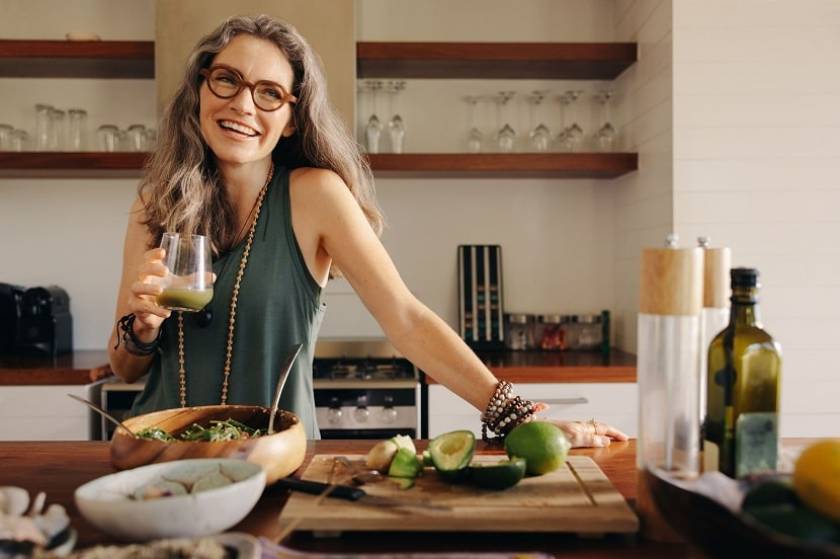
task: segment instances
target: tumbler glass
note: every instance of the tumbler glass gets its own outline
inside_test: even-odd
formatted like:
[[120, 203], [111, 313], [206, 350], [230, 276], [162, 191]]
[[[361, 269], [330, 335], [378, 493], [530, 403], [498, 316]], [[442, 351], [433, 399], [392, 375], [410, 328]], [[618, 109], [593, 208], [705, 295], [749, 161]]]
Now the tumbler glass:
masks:
[[138, 152], [146, 151], [146, 129], [144, 125], [140, 124], [133, 124], [128, 127], [126, 134], [127, 138], [127, 145], [126, 147], [127, 151]]
[[63, 151], [66, 147], [67, 144], [66, 139], [66, 113], [64, 110], [54, 109], [50, 111], [51, 126], [50, 147], [49, 149], [53, 151]]
[[36, 129], [35, 133], [36, 139], [36, 149], [39, 151], [45, 151], [49, 149], [51, 136], [51, 125], [52, 121], [51, 116], [52, 106], [48, 104], [35, 104], [36, 116]]
[[165, 251], [164, 260], [168, 273], [162, 284], [164, 289], [157, 297], [157, 302], [160, 306], [173, 310], [190, 312], [201, 311], [213, 298], [213, 274], [209, 239], [201, 235], [181, 235], [177, 233], [163, 233], [160, 246]]
[[104, 124], [99, 127], [97, 131], [98, 144], [101, 151], [108, 152], [112, 152], [117, 151], [118, 128], [114, 125], [108, 124]]
[[68, 143], [67, 148], [71, 151], [81, 151], [86, 147], [87, 125], [87, 112], [79, 108], [73, 108], [68, 110]]
[[5, 124], [0, 124], [0, 151], [11, 151], [11, 137], [14, 129], [11, 125]]
[[29, 145], [29, 135], [26, 131], [22, 130], [13, 130], [10, 139], [10, 151], [20, 152], [28, 150]]

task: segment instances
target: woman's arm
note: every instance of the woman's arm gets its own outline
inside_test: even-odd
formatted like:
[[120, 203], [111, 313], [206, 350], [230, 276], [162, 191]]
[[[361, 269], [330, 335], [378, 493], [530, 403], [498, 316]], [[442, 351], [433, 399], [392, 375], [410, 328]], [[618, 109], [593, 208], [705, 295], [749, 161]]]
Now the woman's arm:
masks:
[[[161, 288], [153, 281], [155, 277], [165, 275], [166, 270], [161, 261], [161, 253], [160, 249], [147, 250], [150, 239], [147, 228], [142, 224], [143, 203], [138, 199], [133, 204], [130, 212], [124, 245], [123, 267], [115, 314], [115, 325], [119, 318], [130, 313], [135, 313], [134, 332], [140, 341], [148, 343], [157, 338], [163, 320], [169, 316], [169, 311], [156, 306], [155, 297]], [[111, 332], [108, 345], [108, 351], [111, 368], [116, 375], [127, 382], [133, 382], [147, 372], [154, 356], [139, 356], [128, 352], [124, 342], [117, 344], [120, 334], [115, 326]]]
[[418, 367], [479, 410], [483, 412], [498, 382], [493, 375], [446, 323], [427, 308], [408, 290], [380, 241], [371, 228], [350, 191], [338, 175], [330, 171], [314, 169], [299, 175], [300, 184], [294, 190], [295, 206], [308, 214], [317, 213], [310, 222], [318, 224], [319, 244], [335, 262], [395, 347]]

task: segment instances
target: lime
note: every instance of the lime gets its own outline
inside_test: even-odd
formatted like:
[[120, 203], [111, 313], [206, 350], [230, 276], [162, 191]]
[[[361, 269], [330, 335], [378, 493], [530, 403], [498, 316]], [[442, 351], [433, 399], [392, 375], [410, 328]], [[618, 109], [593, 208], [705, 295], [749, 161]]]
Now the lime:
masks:
[[505, 439], [505, 449], [509, 457], [525, 458], [527, 474], [542, 475], [555, 470], [564, 464], [570, 445], [561, 429], [551, 423], [535, 421], [521, 424], [512, 430]]
[[508, 460], [504, 460], [496, 463], [475, 463], [470, 466], [470, 472], [473, 482], [480, 487], [488, 489], [501, 490], [506, 489], [515, 485], [523, 478], [526, 470], [526, 461], [521, 458], [515, 457]]
[[800, 499], [807, 505], [817, 511], [831, 518], [836, 522], [840, 522], [840, 439], [830, 439], [817, 442], [806, 448], [796, 461], [793, 477], [793, 486]]

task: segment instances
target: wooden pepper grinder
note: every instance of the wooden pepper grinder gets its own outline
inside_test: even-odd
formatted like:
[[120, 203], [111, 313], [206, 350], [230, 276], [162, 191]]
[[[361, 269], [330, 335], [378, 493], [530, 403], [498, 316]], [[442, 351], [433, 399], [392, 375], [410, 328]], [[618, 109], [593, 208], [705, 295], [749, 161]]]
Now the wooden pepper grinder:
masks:
[[699, 409], [701, 426], [706, 413], [707, 361], [709, 347], [713, 338], [728, 325], [730, 308], [730, 285], [731, 251], [728, 247], [710, 248], [710, 239], [706, 237], [698, 237], [698, 247], [703, 250], [704, 260], [703, 305], [701, 320], [701, 339], [699, 372], [700, 378]]
[[665, 248], [645, 249], [642, 254], [640, 292], [640, 311], [637, 330], [638, 348], [639, 425], [637, 447], [638, 510], [642, 523], [642, 533], [646, 538], [661, 541], [681, 541], [657, 512], [644, 477], [644, 470], [659, 471], [688, 478], [699, 474], [700, 427], [699, 422], [699, 376], [700, 326], [703, 297], [703, 251], [699, 248], [677, 248], [677, 235], [668, 235]]

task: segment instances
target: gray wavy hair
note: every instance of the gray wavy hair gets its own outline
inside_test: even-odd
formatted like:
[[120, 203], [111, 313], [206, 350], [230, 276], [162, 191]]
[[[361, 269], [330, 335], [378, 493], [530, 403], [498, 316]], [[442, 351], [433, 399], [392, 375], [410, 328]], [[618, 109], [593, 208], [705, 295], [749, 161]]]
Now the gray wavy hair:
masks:
[[293, 26], [267, 15], [231, 17], [200, 41], [190, 56], [184, 79], [166, 110], [160, 126], [158, 145], [148, 161], [139, 188], [146, 215], [144, 223], [151, 233], [151, 246], [156, 246], [165, 230], [208, 235], [214, 255], [231, 248], [237, 234], [235, 216], [226, 196], [212, 153], [202, 137], [199, 122], [199, 91], [204, 79], [198, 72], [210, 65], [213, 59], [236, 35], [247, 34], [274, 42], [285, 55], [294, 71], [293, 93], [299, 100], [292, 106], [296, 131], [290, 137], [280, 138], [271, 155], [277, 165], [291, 168], [314, 167], [332, 170], [344, 180], [377, 235], [383, 230], [383, 217], [376, 202], [371, 170], [354, 139], [328, 101], [325, 78], [318, 56]]

